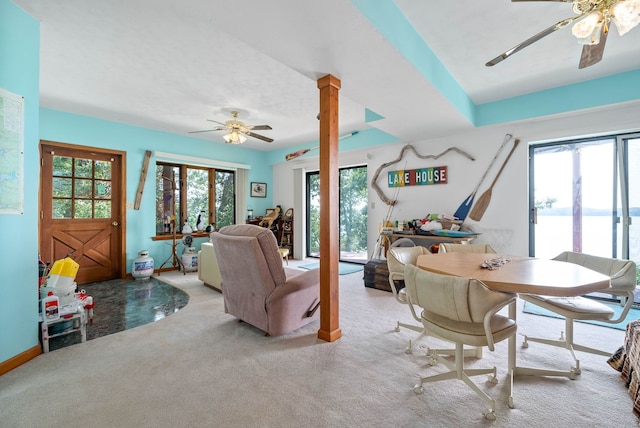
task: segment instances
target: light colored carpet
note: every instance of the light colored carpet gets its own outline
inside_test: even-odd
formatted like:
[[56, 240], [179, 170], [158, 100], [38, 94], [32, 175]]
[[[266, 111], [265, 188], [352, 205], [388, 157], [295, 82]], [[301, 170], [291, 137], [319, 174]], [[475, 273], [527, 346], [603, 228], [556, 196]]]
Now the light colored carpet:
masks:
[[[425, 394], [416, 396], [412, 390], [417, 374], [442, 370], [441, 366], [429, 367], [423, 352], [404, 353], [406, 342], [415, 332], [394, 332], [396, 319], [412, 320], [407, 307], [396, 302], [391, 293], [364, 287], [362, 273], [340, 276], [340, 325], [343, 337], [331, 344], [317, 339], [317, 322], [283, 337], [270, 337], [224, 313], [222, 294], [203, 286], [195, 274], [163, 273], [159, 278], [188, 292], [191, 300], [184, 309], [160, 321], [44, 354], [0, 377], [0, 426], [7, 427], [301, 427], [457, 427], [480, 426], [507, 427], [579, 427], [583, 426], [638, 427], [631, 400], [618, 373], [606, 364], [606, 357], [580, 353], [582, 373], [577, 379], [521, 377], [515, 381], [515, 410], [506, 405], [506, 341], [498, 344], [496, 352], [485, 351], [483, 360], [467, 359], [468, 366], [497, 365], [500, 384], [489, 386], [481, 375], [478, 380], [497, 400], [497, 422], [486, 421], [481, 414], [487, 407], [462, 381], [448, 381], [425, 385]], [[566, 351], [532, 343], [528, 349], [518, 347], [518, 364], [568, 369], [571, 361]], [[575, 327], [576, 338], [614, 352], [624, 341], [624, 332], [581, 323]], [[538, 335], [563, 330], [562, 320], [525, 314], [519, 308], [519, 331]], [[421, 343], [444, 346], [431, 338]]]

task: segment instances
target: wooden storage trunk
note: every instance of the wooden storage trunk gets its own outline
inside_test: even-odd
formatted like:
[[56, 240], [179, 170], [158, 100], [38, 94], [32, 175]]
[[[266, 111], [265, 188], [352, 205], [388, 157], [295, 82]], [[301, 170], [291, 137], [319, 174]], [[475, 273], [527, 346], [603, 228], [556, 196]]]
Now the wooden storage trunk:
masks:
[[375, 259], [368, 261], [364, 268], [364, 282], [366, 287], [392, 292], [391, 288], [389, 284], [389, 273], [386, 260], [378, 260]]

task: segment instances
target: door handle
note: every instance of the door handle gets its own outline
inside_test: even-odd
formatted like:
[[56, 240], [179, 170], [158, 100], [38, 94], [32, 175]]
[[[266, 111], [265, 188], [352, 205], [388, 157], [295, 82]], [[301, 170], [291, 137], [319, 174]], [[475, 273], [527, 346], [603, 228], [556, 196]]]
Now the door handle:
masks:
[[112, 224], [114, 226], [119, 226], [119, 222], [117, 221], [113, 221]]

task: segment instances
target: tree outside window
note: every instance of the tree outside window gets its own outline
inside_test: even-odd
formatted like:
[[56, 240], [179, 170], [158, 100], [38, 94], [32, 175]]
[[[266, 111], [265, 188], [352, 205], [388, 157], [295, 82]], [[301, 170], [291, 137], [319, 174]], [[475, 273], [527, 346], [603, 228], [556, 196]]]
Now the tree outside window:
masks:
[[158, 162], [156, 166], [156, 235], [164, 235], [173, 233], [172, 227], [176, 227], [176, 232], [180, 233], [186, 221], [194, 231], [198, 217], [200, 213], [205, 226], [212, 224], [217, 228], [235, 223], [235, 173], [230, 171], [186, 165]]

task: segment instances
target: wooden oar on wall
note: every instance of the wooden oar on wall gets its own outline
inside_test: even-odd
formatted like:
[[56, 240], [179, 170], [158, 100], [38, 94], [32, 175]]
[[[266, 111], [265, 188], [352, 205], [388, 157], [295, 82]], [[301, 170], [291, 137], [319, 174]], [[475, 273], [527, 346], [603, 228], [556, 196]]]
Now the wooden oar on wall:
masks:
[[454, 213], [454, 217], [462, 221], [465, 220], [473, 204], [474, 200], [476, 194], [494, 163], [497, 159], [503, 149], [513, 136], [509, 134], [506, 134], [504, 139], [496, 154], [485, 171], [477, 185], [470, 195], [466, 198]]
[[[307, 149], [300, 150], [286, 155], [284, 160], [289, 161], [295, 159], [309, 152], [309, 151], [318, 149], [321, 146], [316, 146], [311, 148]], [[358, 135], [359, 131], [353, 131], [338, 138], [338, 140], [342, 140], [352, 136]]]
[[489, 187], [479, 198], [469, 213], [469, 217], [475, 221], [479, 221], [483, 216], [491, 200], [492, 194], [492, 188], [496, 183], [503, 170], [508, 162], [511, 156], [517, 147], [520, 141], [519, 139], [515, 139], [514, 144], [497, 174], [493, 181]]

